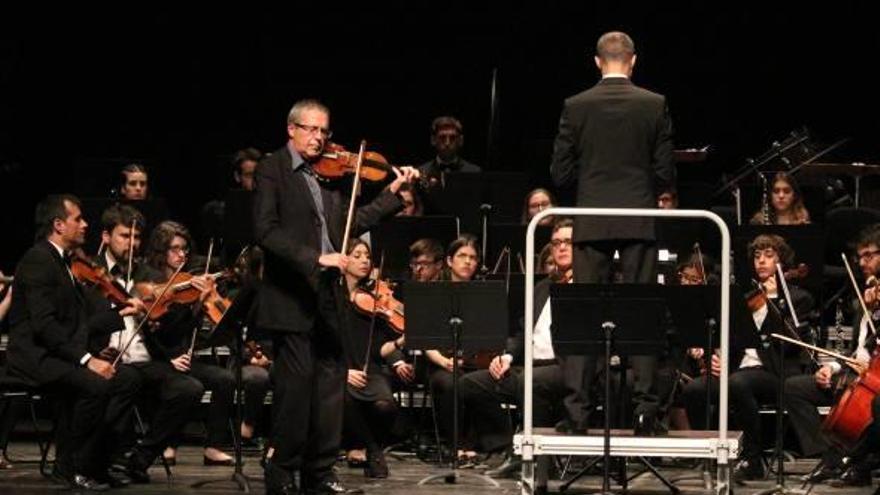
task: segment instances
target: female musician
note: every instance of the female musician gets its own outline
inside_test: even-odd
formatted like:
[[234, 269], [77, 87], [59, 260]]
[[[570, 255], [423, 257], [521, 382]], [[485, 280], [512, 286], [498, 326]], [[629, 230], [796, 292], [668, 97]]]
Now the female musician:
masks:
[[770, 183], [769, 204], [765, 204], [753, 215], [750, 224], [797, 225], [810, 224], [810, 215], [804, 204], [802, 196], [794, 178], [784, 172], [777, 172]]
[[[748, 245], [748, 254], [752, 261], [753, 275], [761, 291], [760, 303], [742, 311], [750, 312], [752, 322], [743, 323], [731, 333], [731, 370], [728, 384], [732, 416], [744, 432], [742, 460], [734, 473], [737, 481], [761, 479], [766, 475], [761, 455], [761, 427], [759, 413], [759, 405], [775, 403], [779, 378], [799, 373], [800, 363], [798, 350], [788, 347], [790, 354], [783, 363], [778, 362], [778, 344], [770, 338], [770, 333], [788, 333], [779, 302], [784, 296], [782, 288], [776, 277], [776, 264], [781, 263], [784, 267], [793, 265], [794, 253], [785, 240], [776, 235], [759, 235]], [[703, 425], [705, 418], [705, 406], [706, 386], [712, 386], [712, 396], [717, 397], [718, 377], [720, 373], [720, 359], [713, 354], [709, 372], [713, 378], [705, 375], [688, 384], [683, 391], [683, 401], [686, 405], [689, 422], [694, 425]], [[804, 318], [813, 306], [813, 299], [807, 292], [789, 284], [793, 307], [800, 318]], [[751, 342], [756, 339], [761, 343], [757, 348], [744, 346], [741, 341]], [[702, 356], [699, 352], [691, 350], [692, 357]], [[757, 333], [755, 339], [749, 338], [747, 332]]]
[[[840, 380], [840, 374], [855, 374], [839, 363], [831, 360], [814, 373], [791, 377], [785, 382], [785, 400], [791, 423], [800, 441], [802, 453], [806, 456], [821, 455], [821, 464], [807, 478], [814, 483], [840, 477], [836, 484], [844, 486], [866, 486], [871, 484], [871, 471], [873, 467], [866, 455], [871, 442], [866, 442], [850, 454], [852, 461], [844, 472], [843, 460], [845, 453], [826, 438], [821, 429], [822, 419], [815, 408], [822, 406], [832, 406], [836, 401], [834, 384]], [[856, 256], [865, 281], [880, 276], [880, 225], [873, 225], [862, 231], [856, 240]], [[859, 329], [858, 336], [852, 340], [851, 356], [867, 367], [876, 342], [867, 323], [867, 317], [859, 311], [860, 317], [854, 327]], [[865, 288], [863, 296], [869, 311], [874, 315], [880, 306], [877, 285]], [[876, 425], [868, 428], [866, 436], [876, 441], [878, 434]], [[872, 406], [875, 419], [880, 413], [880, 400], [875, 398]], [[851, 375], [844, 383], [856, 377]]]
[[[545, 209], [553, 207], [557, 204], [553, 195], [549, 190], [542, 188], [538, 188], [529, 192], [526, 196], [524, 201], [521, 222], [524, 225], [529, 223], [534, 216]], [[553, 225], [553, 216], [543, 218], [540, 225]]]
[[424, 209], [421, 198], [415, 187], [408, 183], [401, 185], [398, 193], [404, 208], [395, 216], [401, 216], [418, 217], [424, 215]]
[[[206, 422], [207, 437], [203, 460], [205, 465], [232, 465], [234, 460], [220, 449], [230, 443], [229, 418], [233, 417], [234, 377], [229, 370], [214, 364], [208, 364], [192, 359], [194, 333], [202, 326], [201, 301], [189, 307], [176, 307], [160, 320], [158, 329], [150, 333], [146, 343], [151, 355], [156, 360], [164, 359], [170, 362], [175, 370], [202, 384], [206, 390], [212, 391]], [[166, 283], [178, 269], [188, 261], [193, 247], [192, 238], [187, 228], [177, 222], [165, 221], [156, 226], [150, 237], [146, 254], [147, 265], [153, 269], [149, 279], [156, 284]], [[203, 275], [196, 275], [191, 280], [192, 285], [201, 291], [203, 301], [214, 287], [213, 279]], [[175, 460], [176, 448], [172, 446], [165, 450], [165, 459]]]
[[[345, 357], [348, 367], [344, 411], [344, 425], [343, 442], [347, 449], [347, 457], [350, 465], [363, 464], [365, 476], [373, 478], [384, 478], [388, 476], [388, 469], [383, 453], [383, 442], [388, 438], [397, 413], [397, 408], [392, 395], [390, 376], [383, 368], [385, 358], [397, 348], [399, 335], [395, 334], [380, 316], [374, 319], [361, 311], [372, 308], [358, 308], [353, 303], [347, 305], [345, 311], [349, 324], [342, 326], [342, 339]], [[349, 295], [353, 296], [356, 291], [372, 291], [376, 282], [368, 278], [373, 268], [369, 246], [362, 239], [354, 239], [347, 254], [350, 260], [344, 273]]]
[[[437, 418], [443, 432], [450, 438], [453, 432], [453, 359], [439, 350], [427, 350], [426, 355], [429, 361], [434, 365], [430, 371], [429, 384], [437, 412]], [[447, 250], [446, 262], [448, 279], [454, 282], [466, 282], [472, 280], [479, 265], [480, 259], [479, 245], [476, 237], [469, 234], [463, 234], [451, 243]], [[472, 432], [468, 429], [467, 415], [460, 402], [459, 407], [459, 430], [460, 434], [459, 443], [460, 448], [457, 454], [462, 462], [472, 462], [476, 459], [477, 455], [473, 448], [475, 441]], [[465, 371], [462, 367], [464, 363], [459, 361], [459, 372], [462, 376]]]

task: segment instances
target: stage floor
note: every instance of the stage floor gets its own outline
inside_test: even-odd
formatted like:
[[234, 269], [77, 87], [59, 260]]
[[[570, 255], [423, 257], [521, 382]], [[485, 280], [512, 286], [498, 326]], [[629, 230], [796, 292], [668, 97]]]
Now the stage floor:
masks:
[[[442, 471], [437, 467], [405, 454], [398, 458], [389, 457], [390, 478], [380, 480], [367, 480], [360, 470], [351, 469], [340, 463], [338, 469], [339, 477], [349, 486], [360, 485], [367, 494], [400, 495], [422, 494], [426, 495], [441, 494], [484, 495], [488, 493], [507, 494], [519, 494], [519, 489], [516, 479], [499, 479], [500, 489], [490, 488], [478, 481], [466, 479], [455, 485], [436, 483], [419, 487], [417, 482], [427, 476]], [[202, 480], [231, 479], [232, 467], [203, 467], [201, 448], [186, 446], [180, 449], [178, 463], [173, 469], [174, 481], [172, 486], [168, 486], [162, 466], [155, 466], [149, 471], [153, 481], [150, 485], [136, 485], [117, 491], [131, 493], [183, 493], [228, 494], [240, 493], [232, 482], [224, 482], [197, 489], [191, 488], [192, 484]], [[56, 491], [57, 487], [40, 475], [36, 464], [16, 463], [12, 469], [0, 470], [0, 494], [39, 494]], [[649, 474], [645, 474], [630, 483], [630, 492], [657, 494], [669, 493], [662, 484]], [[865, 495], [873, 493], [874, 488], [832, 488], [826, 485], [816, 485], [812, 494]], [[601, 487], [601, 476], [590, 475], [575, 484], [567, 493], [589, 493]], [[12, 443], [9, 448], [10, 456], [14, 459], [35, 457], [37, 453], [36, 445], [27, 443]], [[754, 492], [774, 486], [775, 481], [751, 482], [746, 486], [735, 486], [734, 490], [739, 494]], [[248, 454], [244, 468], [245, 475], [258, 477], [262, 475], [258, 457]], [[660, 471], [669, 478], [688, 474], [699, 474], [696, 470], [661, 464]], [[698, 481], [685, 481], [678, 484], [684, 494], [709, 494]], [[786, 464], [786, 472], [803, 473], [812, 468], [812, 463], [797, 461]], [[252, 479], [251, 492], [260, 494], [265, 492], [262, 480]], [[801, 487], [796, 475], [788, 477], [787, 487]], [[560, 481], [550, 480], [550, 493], [554, 492]], [[638, 464], [631, 466], [630, 474], [637, 473]], [[482, 470], [466, 469], [461, 472], [478, 473]]]

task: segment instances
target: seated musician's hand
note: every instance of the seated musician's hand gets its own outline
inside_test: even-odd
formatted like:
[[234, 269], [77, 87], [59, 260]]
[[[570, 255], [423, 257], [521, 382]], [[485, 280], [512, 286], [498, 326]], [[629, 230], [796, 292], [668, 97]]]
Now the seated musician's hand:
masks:
[[713, 354], [711, 358], [711, 374], [716, 377], [720, 377], [721, 367], [721, 361], [719, 355]]
[[99, 358], [106, 361], [111, 362], [115, 361], [119, 354], [119, 350], [115, 348], [111, 347], [106, 347], [100, 351], [98, 355]]
[[87, 363], [87, 368], [91, 371], [108, 380], [114, 377], [116, 371], [110, 362], [96, 357], [91, 357]]
[[855, 365], [853, 367], [859, 372], [857, 373], [861, 374], [868, 370], [869, 364], [869, 362], [859, 359]]
[[863, 297], [866, 306], [872, 309], [877, 306], [878, 300], [877, 287], [869, 287], [864, 290]]
[[190, 371], [191, 367], [191, 359], [189, 353], [185, 353], [170, 361], [173, 367], [178, 371], [186, 373]]
[[[452, 371], [453, 373], [454, 366], [454, 362], [452, 358], [445, 358], [444, 362], [443, 363], [443, 368], [444, 368], [451, 373]], [[461, 366], [463, 365], [463, 360], [460, 359], [458, 364]]]
[[124, 317], [127, 316], [135, 316], [139, 315], [146, 314], [147, 309], [145, 303], [141, 300], [137, 298], [131, 298], [126, 301], [126, 305], [119, 310], [119, 315]]
[[412, 182], [420, 177], [420, 172], [415, 168], [408, 166], [404, 166], [402, 167], [393, 167], [392, 169], [396, 175], [395, 180], [388, 186], [391, 193], [396, 194], [403, 183], [408, 182]]
[[506, 374], [510, 368], [510, 362], [502, 356], [496, 356], [490, 363], [489, 368], [489, 372], [493, 379], [497, 380], [501, 380]]
[[690, 348], [687, 352], [688, 356], [696, 360], [699, 360], [703, 358], [704, 354], [704, 349], [702, 348]]
[[205, 275], [200, 275], [192, 277], [191, 282], [192, 286], [201, 291], [200, 300], [202, 303], [216, 286], [216, 282], [212, 278]]
[[264, 354], [260, 354], [260, 357], [252, 356], [249, 364], [260, 367], [265, 368], [269, 368], [271, 362]]
[[831, 385], [832, 370], [830, 366], [824, 365], [814, 373], [815, 382], [818, 387], [824, 389], [829, 388]]
[[411, 383], [415, 378], [414, 367], [410, 364], [402, 361], [394, 367], [394, 371], [400, 379], [406, 383]]
[[332, 268], [338, 268], [344, 271], [349, 263], [349, 258], [341, 253], [327, 253], [320, 256], [318, 260], [318, 264], [323, 267]]
[[768, 294], [778, 294], [777, 287], [777, 282], [775, 276], [771, 276], [766, 280], [762, 284], [764, 291]]
[[348, 384], [357, 389], [364, 389], [367, 385], [367, 374], [360, 370], [348, 369], [348, 376], [347, 380]]

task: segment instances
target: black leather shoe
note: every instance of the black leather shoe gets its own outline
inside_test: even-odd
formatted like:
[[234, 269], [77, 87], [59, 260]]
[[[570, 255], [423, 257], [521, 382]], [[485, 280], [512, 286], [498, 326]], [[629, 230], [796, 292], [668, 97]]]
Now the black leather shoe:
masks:
[[801, 477], [801, 481], [812, 484], [821, 483], [825, 481], [837, 478], [843, 473], [840, 467], [834, 467], [822, 466], [819, 470], [807, 474]]
[[352, 495], [357, 495], [365, 493], [361, 488], [347, 488], [337, 480], [328, 480], [307, 488], [303, 491], [307, 495], [330, 495], [334, 494], [339, 495], [345, 494]]
[[368, 457], [364, 469], [365, 476], [371, 478], [387, 478], [389, 474], [387, 463], [383, 453], [380, 449], [374, 452], [368, 452]]
[[837, 488], [844, 487], [853, 487], [870, 486], [872, 482], [871, 474], [870, 470], [865, 469], [860, 466], [856, 465], [848, 468], [836, 479], [831, 480], [828, 484], [833, 487]]
[[114, 489], [128, 487], [131, 483], [131, 479], [123, 474], [109, 471], [95, 475], [94, 479], [99, 482], [105, 484]]
[[132, 483], [139, 484], [146, 484], [150, 483], [150, 477], [147, 471], [153, 460], [147, 460], [145, 455], [135, 448], [125, 455], [124, 470], [126, 476], [130, 479]]
[[747, 458], [739, 462], [735, 469], [733, 476], [734, 481], [739, 484], [744, 484], [745, 481], [753, 481], [764, 480], [766, 477], [766, 471], [763, 462], [760, 458]]
[[667, 432], [666, 428], [657, 420], [655, 415], [643, 414], [639, 414], [635, 420], [634, 431], [634, 435], [639, 436], [661, 436], [666, 434]]
[[274, 465], [270, 459], [266, 459], [263, 465], [264, 469], [264, 476], [267, 495], [299, 495], [299, 490], [290, 473]]
[[588, 430], [587, 426], [573, 423], [570, 419], [564, 419], [555, 424], [555, 431], [559, 433], [569, 434], [576, 435], [586, 435]]
[[106, 491], [110, 489], [110, 485], [98, 481], [85, 475], [75, 474], [67, 481], [71, 490], [93, 491], [98, 492]]
[[520, 472], [522, 465], [522, 459], [518, 456], [508, 455], [500, 465], [493, 469], [485, 471], [484, 475], [494, 478], [505, 478], [516, 477]]

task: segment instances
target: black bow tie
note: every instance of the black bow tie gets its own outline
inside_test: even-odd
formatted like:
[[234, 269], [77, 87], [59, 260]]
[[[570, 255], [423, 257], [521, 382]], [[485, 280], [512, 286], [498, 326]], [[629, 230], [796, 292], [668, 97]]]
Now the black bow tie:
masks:
[[123, 274], [123, 270], [119, 264], [115, 264], [110, 270], [110, 273], [113, 278], [121, 278]]

